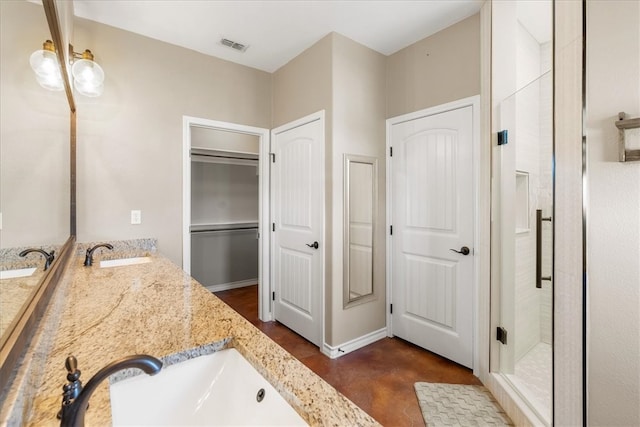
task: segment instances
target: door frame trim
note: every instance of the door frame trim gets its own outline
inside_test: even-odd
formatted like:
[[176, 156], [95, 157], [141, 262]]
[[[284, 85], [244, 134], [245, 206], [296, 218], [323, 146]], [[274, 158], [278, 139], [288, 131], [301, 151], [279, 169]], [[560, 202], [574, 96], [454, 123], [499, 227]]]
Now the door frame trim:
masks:
[[[479, 321], [479, 306], [480, 260], [481, 253], [479, 232], [481, 224], [480, 219], [480, 161], [481, 146], [480, 123], [480, 94], [387, 119], [386, 124], [386, 231], [386, 276], [387, 290], [386, 295], [388, 304], [393, 304], [392, 259], [392, 237], [389, 230], [393, 223], [392, 216], [393, 197], [392, 190], [392, 165], [390, 151], [392, 146], [390, 138], [392, 126], [402, 123], [470, 106], [472, 107], [472, 142], [473, 152], [472, 156], [473, 162], [473, 204], [474, 208], [473, 217], [474, 230], [473, 235], [473, 280], [473, 325], [472, 332], [473, 336], [472, 355], [474, 375], [478, 376], [480, 372], [479, 349], [481, 348], [478, 337], [482, 336]], [[386, 312], [387, 328], [387, 336], [393, 337], [393, 331], [392, 316], [388, 308]]]
[[258, 163], [259, 185], [259, 203], [258, 226], [259, 239], [258, 256], [258, 316], [261, 321], [272, 321], [272, 311], [269, 297], [271, 288], [270, 279], [270, 235], [269, 231], [270, 207], [270, 168], [269, 163], [270, 133], [269, 129], [244, 125], [189, 116], [183, 116], [183, 211], [182, 222], [183, 226], [182, 251], [182, 266], [184, 271], [191, 275], [191, 240], [190, 231], [191, 205], [191, 161], [190, 157], [191, 137], [191, 126], [255, 135], [259, 138], [259, 158]]
[[[325, 111], [324, 109], [281, 125], [271, 130], [271, 140], [270, 145], [275, 139], [275, 135], [316, 121], [321, 121], [321, 134], [322, 143], [320, 148], [321, 152], [321, 163], [322, 163], [320, 180], [323, 184], [322, 195], [321, 222], [321, 228], [322, 244], [319, 248], [322, 254], [321, 285], [321, 300], [319, 318], [321, 329], [320, 343], [319, 348], [322, 350], [326, 343], [325, 336], [326, 271], [326, 265], [327, 255], [326, 246], [327, 238], [326, 215], [326, 183], [325, 178], [326, 174], [325, 167], [325, 155], [326, 133]], [[274, 213], [275, 205], [270, 206], [270, 218], [274, 218]], [[274, 283], [273, 276], [275, 268], [271, 268], [270, 275], [270, 283]], [[270, 239], [270, 249], [274, 250], [273, 245], [275, 239]], [[271, 315], [273, 320], [275, 320], [275, 314], [272, 307]], [[274, 262], [273, 257], [270, 257], [270, 265]], [[270, 299], [269, 301], [273, 308], [273, 303]]]

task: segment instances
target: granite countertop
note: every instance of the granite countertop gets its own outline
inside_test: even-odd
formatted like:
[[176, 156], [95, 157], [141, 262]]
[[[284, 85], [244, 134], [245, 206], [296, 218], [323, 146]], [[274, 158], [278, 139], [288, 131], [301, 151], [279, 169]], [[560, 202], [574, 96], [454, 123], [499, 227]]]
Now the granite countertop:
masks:
[[[33, 411], [27, 425], [59, 425], [56, 415], [61, 405], [61, 388], [65, 381], [64, 361], [68, 355], [75, 355], [85, 383], [101, 368], [113, 361], [127, 355], [145, 353], [167, 360], [192, 357], [203, 348], [223, 348], [234, 347], [265, 377], [310, 425], [333, 426], [358, 426], [379, 425], [376, 421], [220, 300], [168, 259], [153, 253], [151, 263], [100, 269], [98, 255], [92, 268], [83, 267], [84, 257], [80, 249], [65, 274], [65, 283], [58, 291], [63, 304], [56, 333], [52, 337], [40, 384], [35, 384], [38, 391], [33, 402]], [[108, 383], [106, 381], [93, 395], [85, 420], [88, 425], [108, 425], [111, 421]], [[108, 258], [114, 258], [114, 252], [109, 251]], [[137, 256], [129, 253], [121, 257]]]
[[[0, 279], [0, 336], [3, 336], [17, 319], [17, 315], [22, 312], [25, 304], [30, 299], [45, 273], [43, 269], [44, 263], [44, 258], [38, 253], [30, 254], [26, 257], [20, 257], [18, 253], [30, 247], [17, 247], [11, 248], [0, 249], [0, 271], [30, 268], [37, 269], [29, 276], [6, 279]], [[58, 246], [42, 246], [38, 248], [48, 251], [58, 250]]]
[[[45, 273], [39, 265], [35, 272], [30, 276], [7, 279], [0, 280], [0, 337], [10, 330], [9, 328], [17, 319], [18, 314], [22, 312], [25, 304], [32, 296], [44, 274]], [[28, 268], [32, 265], [25, 266], [27, 267], [20, 266], [17, 268]]]

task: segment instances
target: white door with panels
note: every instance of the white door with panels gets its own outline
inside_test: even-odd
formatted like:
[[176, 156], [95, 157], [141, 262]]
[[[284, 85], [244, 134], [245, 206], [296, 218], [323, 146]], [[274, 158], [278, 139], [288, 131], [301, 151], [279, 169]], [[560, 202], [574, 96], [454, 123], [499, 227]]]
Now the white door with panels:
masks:
[[322, 300], [324, 284], [323, 212], [324, 208], [324, 118], [322, 114], [316, 114], [280, 127], [272, 131], [272, 149], [271, 180], [273, 249], [272, 254], [274, 302], [274, 318], [318, 346], [322, 346]]
[[415, 117], [389, 119], [389, 141], [393, 151], [390, 160], [391, 222], [393, 229], [390, 237], [392, 317], [392, 334], [465, 366], [473, 368], [474, 264], [474, 183], [473, 176], [474, 106], [468, 104], [444, 109], [432, 108]]

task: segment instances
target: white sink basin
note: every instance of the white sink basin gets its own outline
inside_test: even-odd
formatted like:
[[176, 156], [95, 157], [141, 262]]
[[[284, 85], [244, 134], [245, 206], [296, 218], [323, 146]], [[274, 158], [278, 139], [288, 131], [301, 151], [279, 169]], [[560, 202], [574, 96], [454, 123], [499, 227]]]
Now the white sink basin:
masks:
[[150, 263], [152, 259], [149, 257], [136, 257], [132, 258], [127, 258], [111, 260], [100, 260], [100, 267], [103, 268], [113, 267], [134, 265], [139, 264]]
[[33, 267], [34, 268], [29, 268], [10, 270], [0, 271], [0, 279], [10, 279], [15, 278], [26, 277], [30, 276], [35, 272], [37, 268]]
[[[304, 426], [308, 425], [269, 383], [235, 349], [228, 349], [198, 357], [164, 368], [154, 376], [143, 374], [114, 383], [110, 387], [112, 418], [113, 425], [160, 426], [175, 425], [240, 426]], [[258, 402], [258, 393], [264, 393], [264, 397]]]

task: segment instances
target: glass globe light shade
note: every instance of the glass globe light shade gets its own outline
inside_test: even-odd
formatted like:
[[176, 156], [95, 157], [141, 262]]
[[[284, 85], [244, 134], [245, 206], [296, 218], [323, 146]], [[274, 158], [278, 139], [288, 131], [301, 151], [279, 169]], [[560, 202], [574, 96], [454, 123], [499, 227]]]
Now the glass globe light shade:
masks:
[[[36, 79], [41, 86], [46, 89], [56, 91], [64, 90], [63, 82], [59, 66], [57, 57], [51, 44], [50, 48], [34, 51], [30, 57], [30, 64], [36, 75]], [[44, 47], [47, 47], [46, 42]]]
[[40, 85], [42, 87], [48, 90], [55, 91], [60, 91], [64, 89], [64, 84], [60, 72], [45, 76], [36, 74], [36, 79]]
[[100, 65], [93, 61], [88, 59], [79, 59], [74, 62], [72, 68], [72, 73], [76, 82], [85, 83], [90, 83], [94, 86], [100, 86], [104, 81], [104, 72], [100, 66]]
[[89, 81], [79, 81], [78, 79], [74, 79], [74, 86], [77, 91], [81, 94], [88, 97], [96, 97], [100, 96], [103, 92], [104, 88], [104, 83], [95, 84]]
[[37, 75], [43, 76], [47, 76], [56, 73], [60, 74], [59, 67], [57, 57], [54, 51], [48, 50], [36, 50], [30, 57], [30, 64], [32, 68]]

